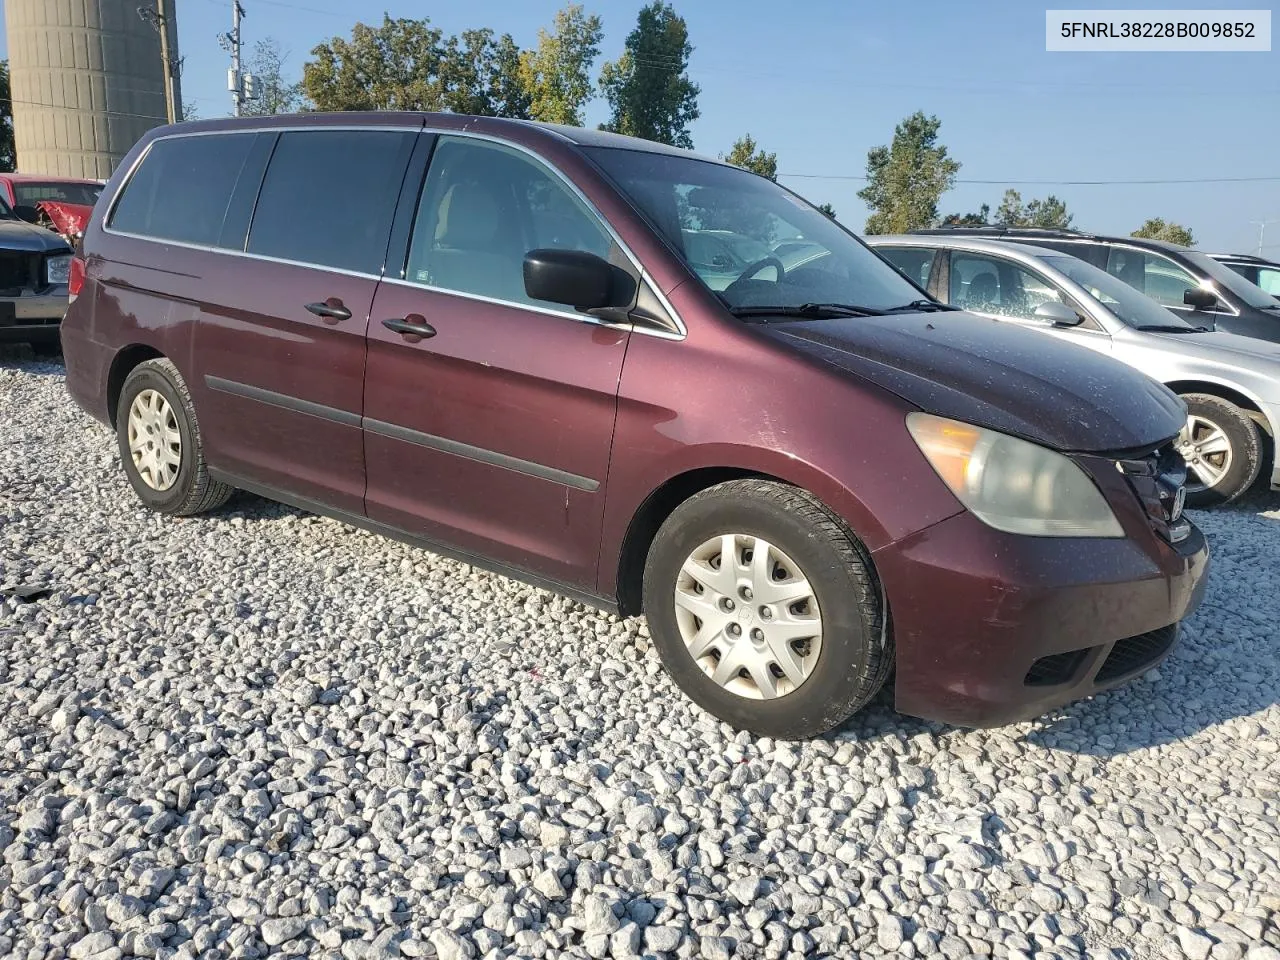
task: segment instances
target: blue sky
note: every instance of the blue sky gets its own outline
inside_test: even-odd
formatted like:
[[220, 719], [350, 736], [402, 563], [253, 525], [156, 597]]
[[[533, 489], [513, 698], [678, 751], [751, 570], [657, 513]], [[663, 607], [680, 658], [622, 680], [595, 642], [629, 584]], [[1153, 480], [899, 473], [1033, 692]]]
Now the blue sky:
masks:
[[[756, 0], [675, 0], [695, 46], [690, 73], [702, 89], [693, 136], [697, 151], [711, 155], [727, 151], [736, 137], [749, 130], [766, 149], [777, 152], [783, 175], [782, 181], [815, 202], [830, 201], [844, 221], [860, 231], [867, 212], [856, 196], [863, 175], [867, 149], [890, 140], [895, 123], [917, 108], [939, 116], [942, 141], [963, 165], [959, 179], [999, 181], [991, 184], [959, 183], [942, 198], [941, 212], [974, 210], [984, 201], [996, 206], [1007, 184], [1017, 186], [1025, 199], [1052, 193], [1065, 200], [1079, 228], [1125, 234], [1153, 215], [1192, 226], [1201, 248], [1253, 252], [1259, 229], [1250, 220], [1280, 218], [1280, 182], [1155, 185], [1015, 185], [1014, 180], [1105, 180], [1280, 176], [1280, 53], [1046, 53], [1045, 4], [1024, 2], [884, 3], [814, 0], [796, 3]], [[355, 19], [378, 20], [384, 7], [392, 16], [427, 17], [448, 33], [487, 25], [531, 46], [540, 26], [549, 25], [562, 0], [468, 0], [467, 4], [390, 0], [378, 5], [342, 0], [243, 0], [245, 45], [271, 35], [290, 53], [288, 67], [297, 75], [315, 43], [348, 32]], [[228, 58], [215, 39], [230, 26], [230, 0], [177, 0], [185, 96], [203, 117], [225, 115], [232, 105], [225, 87]], [[617, 57], [641, 0], [589, 0], [585, 5], [605, 21], [602, 60]], [[1268, 227], [1267, 254], [1280, 257], [1279, 221]], [[606, 116], [599, 99], [587, 111], [592, 125]], [[1198, 0], [1197, 8], [1249, 6]], [[1123, 7], [1168, 7], [1128, 0]], [[1054, 2], [1054, 8], [1104, 5]]]

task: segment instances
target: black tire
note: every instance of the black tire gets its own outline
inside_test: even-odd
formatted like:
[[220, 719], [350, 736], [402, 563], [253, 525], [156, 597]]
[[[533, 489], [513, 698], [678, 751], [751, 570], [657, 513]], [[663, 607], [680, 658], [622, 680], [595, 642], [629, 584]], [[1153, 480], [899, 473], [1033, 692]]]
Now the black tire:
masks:
[[[125, 473], [137, 495], [147, 507], [161, 513], [184, 516], [194, 515], [214, 509], [224, 504], [234, 492], [233, 488], [210, 477], [204, 455], [198, 423], [187, 385], [177, 369], [166, 357], [142, 362], [130, 372], [123, 385], [117, 406], [116, 425], [119, 449]], [[129, 443], [129, 414], [135, 398], [147, 389], [156, 391], [168, 402], [180, 436], [180, 460], [176, 478], [166, 490], [156, 490], [144, 479], [134, 462]]]
[[[846, 525], [808, 493], [785, 484], [760, 480], [738, 480], [718, 484], [691, 497], [674, 510], [660, 528], [649, 551], [643, 581], [643, 603], [652, 636], [668, 672], [689, 698], [714, 716], [738, 728], [781, 739], [799, 739], [821, 735], [844, 722], [876, 696], [894, 664], [892, 638], [886, 629], [880, 589], [867, 554]], [[673, 596], [683, 563], [699, 546], [717, 535], [730, 533], [762, 537], [793, 558], [813, 588], [822, 618], [822, 645], [811, 673], [796, 689], [773, 699], [753, 699], [728, 691], [701, 669], [681, 637]]]
[[1246, 413], [1233, 403], [1212, 395], [1200, 394], [1181, 395], [1190, 414], [1205, 420], [1222, 430], [1230, 445], [1230, 464], [1225, 474], [1217, 484], [1197, 490], [1192, 488], [1197, 478], [1189, 475], [1187, 501], [1188, 506], [1203, 508], [1230, 502], [1239, 498], [1255, 483], [1265, 458], [1260, 428]]

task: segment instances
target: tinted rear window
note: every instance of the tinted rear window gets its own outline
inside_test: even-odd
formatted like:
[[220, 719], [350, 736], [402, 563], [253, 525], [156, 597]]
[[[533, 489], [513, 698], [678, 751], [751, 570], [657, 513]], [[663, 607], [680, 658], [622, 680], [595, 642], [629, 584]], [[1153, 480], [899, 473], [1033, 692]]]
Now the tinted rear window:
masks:
[[255, 211], [248, 244], [248, 252], [298, 262], [373, 274], [381, 271], [398, 194], [416, 134], [396, 131], [364, 130], [315, 130], [282, 133], [269, 165]]
[[255, 140], [255, 133], [207, 136], [192, 136], [155, 141], [124, 188], [110, 220], [111, 229], [159, 239], [218, 246], [232, 192]]

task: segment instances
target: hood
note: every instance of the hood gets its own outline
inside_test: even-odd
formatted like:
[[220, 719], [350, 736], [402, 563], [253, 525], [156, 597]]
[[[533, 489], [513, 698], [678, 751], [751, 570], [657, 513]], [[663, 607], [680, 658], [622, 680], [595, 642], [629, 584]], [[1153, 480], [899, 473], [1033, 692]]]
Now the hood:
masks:
[[1186, 422], [1183, 402], [1164, 386], [1121, 362], [1032, 330], [962, 312], [942, 312], [767, 324], [763, 329], [791, 344], [898, 395], [926, 412], [963, 421], [1021, 437], [1058, 450], [1084, 452], [1116, 452], [1149, 447], [1173, 437]]
[[57, 233], [66, 236], [74, 236], [83, 232], [93, 210], [93, 206], [57, 201], [46, 200], [35, 203], [36, 208], [46, 216]]
[[26, 253], [47, 253], [70, 252], [68, 245], [62, 237], [48, 230], [17, 220], [0, 220], [0, 251], [18, 251]]

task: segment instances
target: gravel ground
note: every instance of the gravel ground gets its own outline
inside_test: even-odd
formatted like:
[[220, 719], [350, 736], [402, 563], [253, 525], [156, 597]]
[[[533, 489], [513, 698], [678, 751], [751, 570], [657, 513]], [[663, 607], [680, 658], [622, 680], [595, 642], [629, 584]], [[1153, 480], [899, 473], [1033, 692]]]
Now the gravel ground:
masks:
[[51, 593], [0, 608], [0, 957], [328, 957], [903, 957], [1280, 959], [1280, 495], [1196, 517], [1212, 538], [1216, 562], [1209, 597], [1172, 660], [1136, 683], [1037, 722], [977, 733], [898, 717], [885, 696], [835, 736], [797, 745], [740, 735], [695, 710], [664, 675], [643, 626], [387, 540], [243, 495], [211, 517], [175, 521], [140, 510], [119, 469], [113, 439], [65, 398], [61, 365], [48, 360], [0, 363], [0, 587], [33, 583]]

